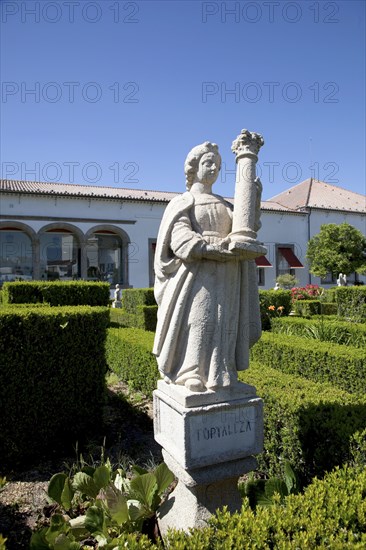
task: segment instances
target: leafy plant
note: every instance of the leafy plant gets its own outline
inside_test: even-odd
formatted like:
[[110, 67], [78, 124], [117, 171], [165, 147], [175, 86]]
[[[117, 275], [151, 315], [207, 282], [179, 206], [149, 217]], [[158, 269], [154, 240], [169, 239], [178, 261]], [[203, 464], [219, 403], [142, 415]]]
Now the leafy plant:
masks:
[[[291, 494], [298, 494], [300, 491], [300, 485], [298, 477], [288, 460], [284, 461], [284, 462], [284, 480], [278, 477], [273, 477], [269, 479], [250, 479], [244, 483], [240, 483], [238, 487], [242, 497], [248, 497], [250, 508], [254, 509], [258, 506], [271, 506], [279, 502], [284, 503], [286, 497]], [[278, 498], [274, 496], [278, 494]]]
[[121, 468], [113, 469], [108, 459], [97, 467], [86, 465], [72, 477], [64, 473], [57, 473], [51, 478], [48, 488], [48, 496], [60, 506], [51, 518], [50, 525], [32, 534], [30, 549], [61, 549], [75, 550], [88, 547], [89, 541], [93, 548], [96, 542], [99, 547], [113, 548], [121, 541], [125, 542], [125, 534], [142, 530], [145, 522], [153, 518], [165, 492], [174, 479], [173, 475], [163, 462], [152, 473], [137, 466], [133, 466], [134, 475], [130, 480]]
[[298, 281], [295, 276], [287, 273], [288, 274], [283, 274], [278, 276], [276, 279], [276, 283], [278, 283], [280, 287], [286, 289], [290, 289], [294, 287], [298, 284]]

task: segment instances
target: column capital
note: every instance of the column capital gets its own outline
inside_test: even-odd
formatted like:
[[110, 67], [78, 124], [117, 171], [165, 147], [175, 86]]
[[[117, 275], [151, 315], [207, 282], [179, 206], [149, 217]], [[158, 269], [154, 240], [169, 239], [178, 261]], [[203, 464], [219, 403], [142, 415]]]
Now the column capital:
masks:
[[253, 157], [257, 162], [257, 157], [259, 150], [264, 144], [264, 139], [260, 134], [243, 129], [237, 138], [233, 141], [231, 149], [236, 156], [236, 161], [244, 157]]

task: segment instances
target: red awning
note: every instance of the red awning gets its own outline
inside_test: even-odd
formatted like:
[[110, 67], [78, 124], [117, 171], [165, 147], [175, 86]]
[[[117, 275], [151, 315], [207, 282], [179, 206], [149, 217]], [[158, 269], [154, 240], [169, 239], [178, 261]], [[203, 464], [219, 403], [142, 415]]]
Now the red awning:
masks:
[[272, 267], [272, 265], [267, 259], [263, 254], [263, 256], [256, 257], [255, 260], [257, 267]]
[[288, 263], [290, 268], [302, 268], [304, 267], [294, 253], [291, 248], [285, 248], [279, 247], [278, 249], [279, 251]]

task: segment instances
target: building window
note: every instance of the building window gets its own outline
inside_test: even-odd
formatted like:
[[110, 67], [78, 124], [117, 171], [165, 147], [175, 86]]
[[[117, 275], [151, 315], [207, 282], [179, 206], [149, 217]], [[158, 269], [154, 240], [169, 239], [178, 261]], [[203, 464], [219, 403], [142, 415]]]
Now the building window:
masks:
[[295, 269], [302, 268], [304, 267], [295, 254], [293, 249], [293, 245], [281, 245], [277, 247], [277, 276], [285, 274], [289, 274], [295, 276]]
[[154, 286], [155, 276], [154, 268], [154, 264], [156, 245], [156, 239], [154, 239], [150, 238], [149, 240], [148, 238], [149, 254], [148, 253], [149, 261], [149, 286], [152, 287]]
[[111, 231], [101, 231], [92, 234], [88, 240], [86, 245], [87, 267], [87, 279], [92, 280], [104, 281], [113, 285], [118, 284], [124, 284], [123, 278], [122, 261], [122, 239], [116, 234]]
[[33, 272], [32, 265], [32, 245], [30, 237], [26, 233], [19, 229], [9, 227], [0, 229], [0, 284], [6, 281], [23, 280], [31, 280]]
[[321, 279], [321, 283], [324, 284], [336, 284], [337, 278], [336, 276], [329, 272], [328, 272], [325, 277], [322, 277]]
[[55, 230], [50, 230], [42, 234], [40, 238], [40, 269], [41, 279], [54, 280], [70, 280], [80, 278], [80, 249], [75, 237], [70, 231], [57, 229]]
[[258, 267], [257, 270], [257, 278], [258, 286], [264, 286], [265, 284], [265, 269], [261, 267]]

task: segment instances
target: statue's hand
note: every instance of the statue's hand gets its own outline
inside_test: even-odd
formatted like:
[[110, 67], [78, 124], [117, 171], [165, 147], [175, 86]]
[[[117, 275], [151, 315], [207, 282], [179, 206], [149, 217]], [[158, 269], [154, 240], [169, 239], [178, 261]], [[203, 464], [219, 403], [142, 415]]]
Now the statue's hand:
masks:
[[203, 258], [205, 259], [219, 261], [219, 262], [234, 261], [238, 259], [236, 255], [222, 246], [218, 245], [207, 244], [203, 252]]

